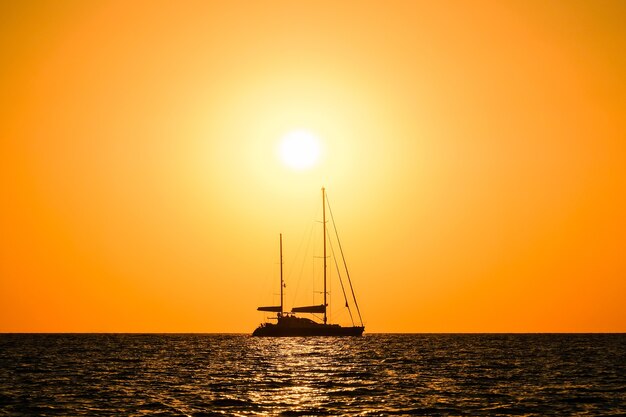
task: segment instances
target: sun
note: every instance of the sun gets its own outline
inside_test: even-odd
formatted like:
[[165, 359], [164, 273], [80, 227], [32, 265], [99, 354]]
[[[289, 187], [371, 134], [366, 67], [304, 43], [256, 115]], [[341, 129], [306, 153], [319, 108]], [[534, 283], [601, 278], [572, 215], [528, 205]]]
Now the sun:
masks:
[[283, 163], [289, 167], [296, 170], [303, 170], [311, 168], [318, 162], [321, 153], [320, 142], [317, 136], [306, 130], [295, 130], [289, 132], [283, 136], [279, 145], [278, 152], [280, 158]]

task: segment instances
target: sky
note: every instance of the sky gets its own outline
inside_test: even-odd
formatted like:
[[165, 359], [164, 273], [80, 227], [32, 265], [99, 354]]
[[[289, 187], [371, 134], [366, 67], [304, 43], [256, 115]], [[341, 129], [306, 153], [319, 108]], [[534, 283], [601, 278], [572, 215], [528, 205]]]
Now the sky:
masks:
[[[0, 332], [250, 332], [267, 317], [255, 308], [277, 302], [279, 261], [278, 236], [283, 233], [287, 306], [319, 296], [321, 187], [326, 187], [367, 332], [625, 332], [626, 324], [626, 5], [620, 1], [200, 1], [28, 1], [0, 3]], [[301, 129], [318, 138], [321, 158], [309, 169], [295, 170], [276, 157], [282, 136]], [[337, 285], [331, 284], [331, 302], [341, 298]], [[346, 319], [339, 301], [333, 317]]]

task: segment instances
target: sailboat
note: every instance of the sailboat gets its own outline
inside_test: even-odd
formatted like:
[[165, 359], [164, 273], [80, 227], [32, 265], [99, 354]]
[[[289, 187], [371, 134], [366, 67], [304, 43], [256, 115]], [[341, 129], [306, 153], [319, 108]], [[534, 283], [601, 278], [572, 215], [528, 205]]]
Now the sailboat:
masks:
[[[325, 188], [322, 188], [323, 262], [323, 304], [318, 305], [294, 307], [290, 312], [286, 312], [284, 306], [284, 288], [282, 250], [282, 234], [280, 234], [280, 306], [267, 306], [257, 307], [258, 311], [278, 313], [275, 318], [276, 323], [265, 322], [253, 331], [252, 336], [277, 337], [312, 336], [361, 336], [365, 330], [349, 275], [346, 270], [352, 296], [359, 317], [360, 325], [354, 325], [354, 320], [351, 326], [343, 326], [329, 323], [327, 313], [328, 306], [327, 299], [327, 231], [326, 210], [327, 202]], [[323, 314], [323, 323], [308, 318], [297, 316], [297, 314]], [[347, 299], [344, 288], [344, 297], [346, 301], [346, 308], [350, 308]], [[340, 243], [339, 247], [343, 256]], [[332, 210], [330, 213], [332, 219]]]

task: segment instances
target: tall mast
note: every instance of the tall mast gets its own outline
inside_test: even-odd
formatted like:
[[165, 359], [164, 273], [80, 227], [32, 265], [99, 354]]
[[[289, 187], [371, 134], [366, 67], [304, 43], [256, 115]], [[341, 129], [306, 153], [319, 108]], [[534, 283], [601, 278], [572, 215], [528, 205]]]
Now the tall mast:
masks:
[[283, 290], [284, 286], [283, 275], [283, 263], [282, 242], [282, 232], [280, 235], [280, 316], [282, 316], [284, 311], [283, 304]]
[[326, 226], [325, 203], [325, 189], [326, 188], [322, 187], [322, 195], [323, 217], [323, 270], [324, 286], [323, 290], [324, 298], [324, 318], [323, 320], [325, 325], [327, 322], [327, 311], [326, 313], [327, 305], [327, 265], [326, 242]]

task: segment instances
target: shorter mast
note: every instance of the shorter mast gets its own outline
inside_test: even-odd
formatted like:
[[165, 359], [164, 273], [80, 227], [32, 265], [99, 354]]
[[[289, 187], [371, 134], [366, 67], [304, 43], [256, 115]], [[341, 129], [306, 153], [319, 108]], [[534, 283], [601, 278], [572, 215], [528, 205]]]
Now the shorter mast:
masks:
[[284, 311], [284, 305], [283, 296], [284, 298], [283, 290], [284, 286], [283, 275], [283, 261], [282, 240], [282, 232], [280, 235], [280, 312], [280, 316], [282, 316]]
[[324, 282], [323, 289], [323, 293], [324, 303], [323, 301], [324, 309], [324, 314], [323, 321], [325, 325], [327, 322], [327, 310], [326, 312], [327, 304], [327, 264], [326, 241], [326, 228], [325, 193], [325, 189], [326, 188], [322, 187], [322, 195], [323, 217], [323, 271], [323, 276]]
[[282, 243], [282, 232], [280, 235], [280, 306], [262, 306], [257, 308], [258, 311], [271, 312], [276, 312], [278, 317], [282, 317], [284, 313], [284, 291], [283, 268], [283, 264]]

